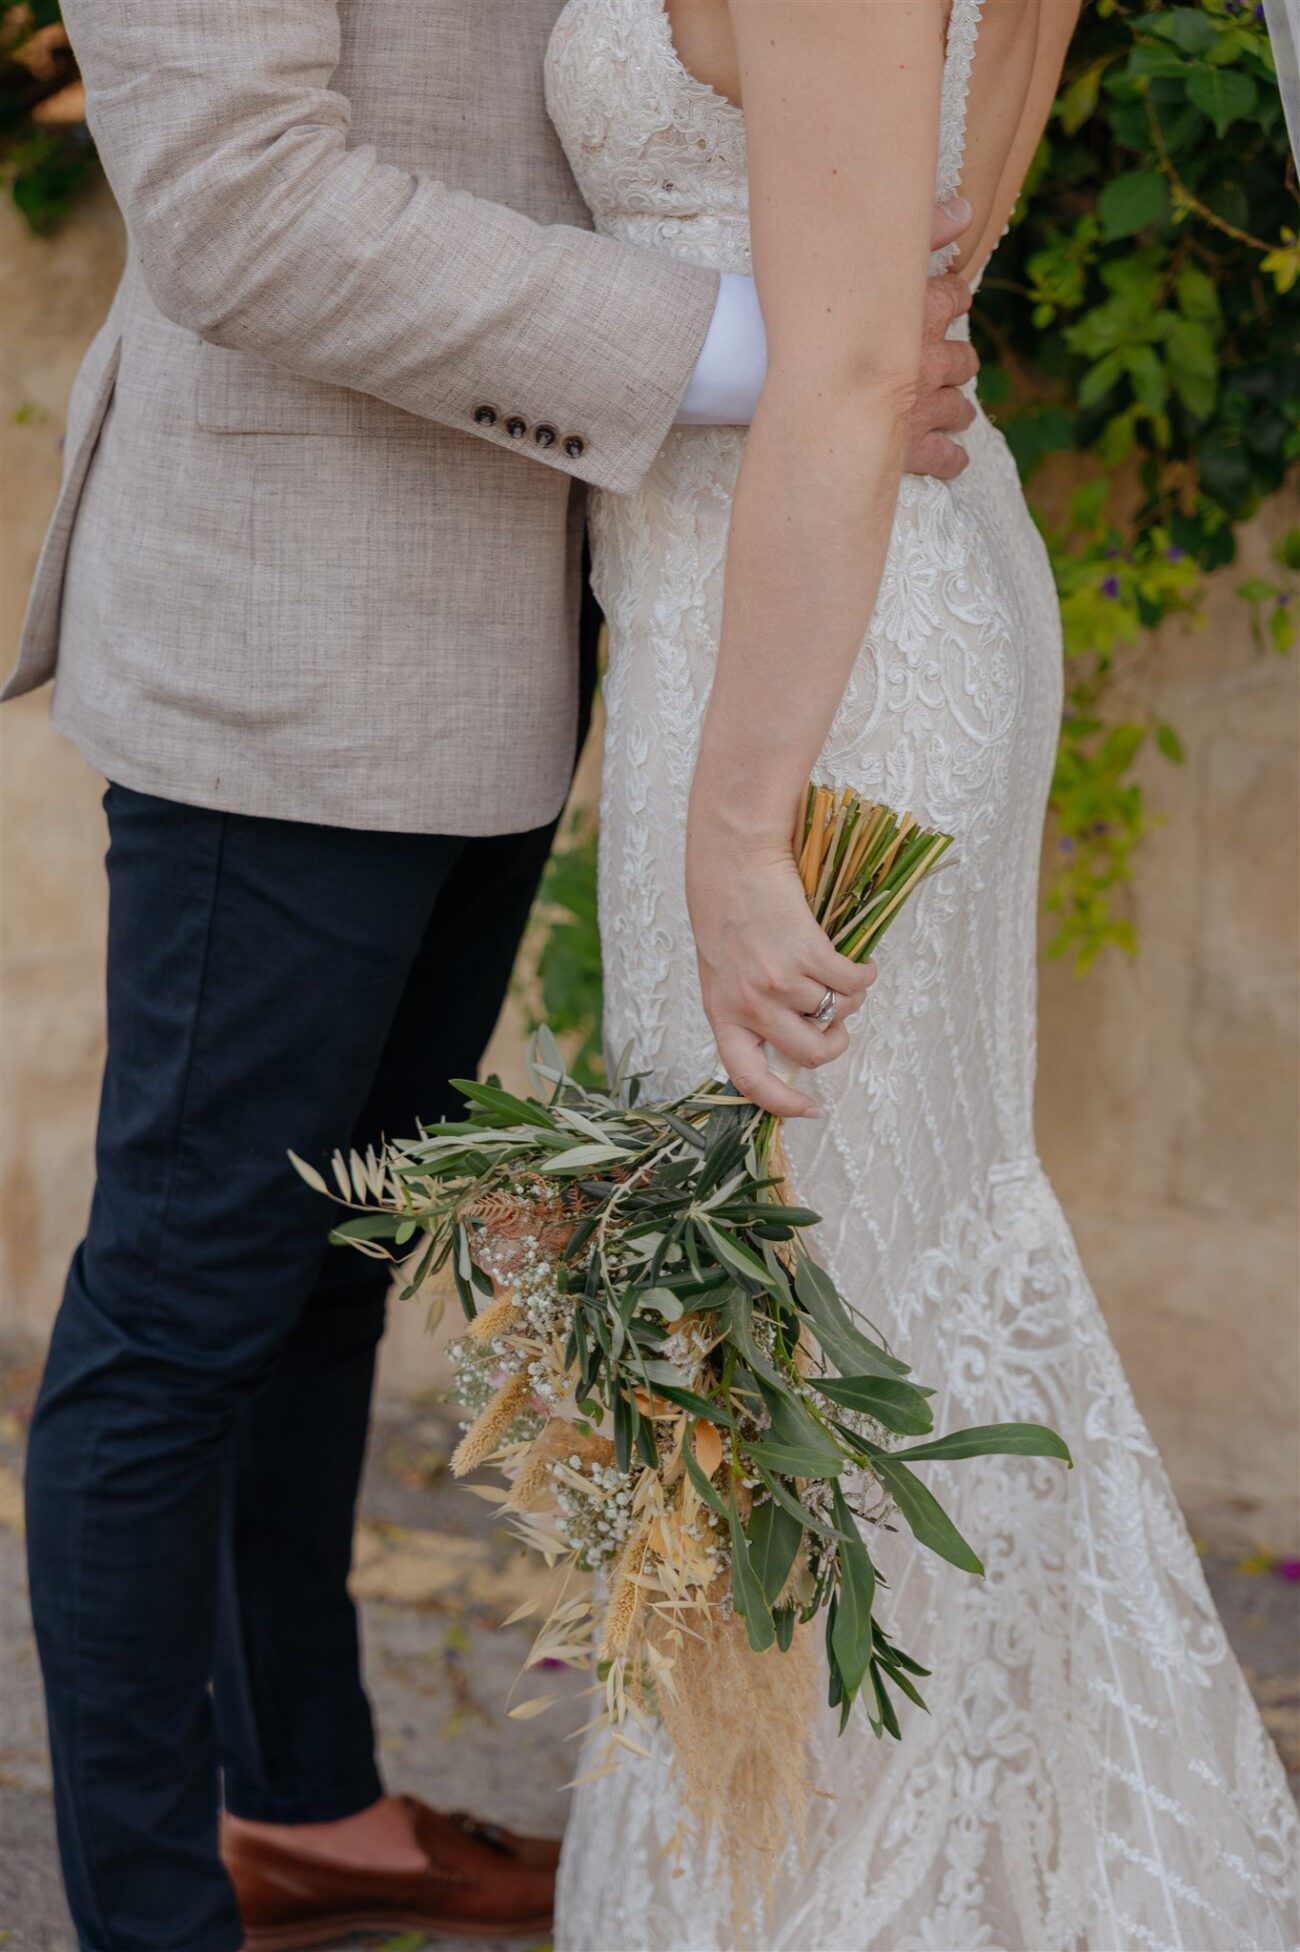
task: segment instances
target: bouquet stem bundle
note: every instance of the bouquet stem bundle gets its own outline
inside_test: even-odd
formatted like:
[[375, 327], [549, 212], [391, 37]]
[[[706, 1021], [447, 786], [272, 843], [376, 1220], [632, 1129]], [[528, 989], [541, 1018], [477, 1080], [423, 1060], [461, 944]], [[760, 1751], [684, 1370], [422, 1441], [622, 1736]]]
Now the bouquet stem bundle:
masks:
[[[998, 1454], [1069, 1459], [1060, 1437], [1036, 1424], [995, 1424], [935, 1435], [927, 1388], [847, 1304], [807, 1243], [818, 1216], [785, 1196], [776, 1122], [718, 1082], [665, 1103], [642, 1104], [636, 1079], [622, 1092], [585, 1091], [569, 1077], [552, 1036], [541, 1031], [529, 1058], [535, 1095], [519, 1099], [493, 1083], [460, 1082], [467, 1114], [364, 1159], [335, 1160], [337, 1186], [357, 1212], [334, 1235], [372, 1254], [417, 1255], [406, 1293], [449, 1268], [468, 1326], [452, 1352], [468, 1429], [452, 1463], [459, 1473], [490, 1463], [507, 1478], [503, 1499], [520, 1536], [558, 1567], [605, 1576], [604, 1613], [567, 1578], [530, 1655], [594, 1667], [612, 1747], [638, 1748], [631, 1725], [657, 1719], [677, 1747], [686, 1804], [701, 1821], [721, 1825], [734, 1868], [755, 1845], [771, 1856], [787, 1823], [798, 1829], [807, 1790], [790, 1720], [805, 1724], [810, 1706], [783, 1678], [810, 1673], [806, 1636], [822, 1626], [831, 1703], [845, 1720], [859, 1702], [877, 1735], [900, 1735], [899, 1704], [920, 1704], [924, 1667], [894, 1643], [882, 1619], [883, 1581], [867, 1544], [874, 1528], [907, 1525], [920, 1543], [969, 1575], [981, 1562], [915, 1470], [929, 1461]], [[814, 915], [845, 954], [864, 961], [951, 841], [849, 793], [809, 786], [799, 844], [799, 868]], [[316, 1170], [297, 1161], [309, 1183], [330, 1191]]]
[[909, 813], [900, 817], [881, 805], [865, 801], [848, 789], [839, 792], [810, 782], [806, 792], [798, 867], [812, 913], [839, 952], [858, 964], [867, 961], [906, 901], [952, 845], [952, 836], [920, 827]]

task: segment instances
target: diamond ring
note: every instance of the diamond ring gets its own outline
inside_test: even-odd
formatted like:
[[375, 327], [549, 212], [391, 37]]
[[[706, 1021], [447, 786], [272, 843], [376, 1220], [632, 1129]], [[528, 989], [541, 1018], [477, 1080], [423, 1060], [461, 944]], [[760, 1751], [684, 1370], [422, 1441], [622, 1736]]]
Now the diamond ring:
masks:
[[838, 994], [828, 987], [823, 998], [815, 1011], [808, 1013], [809, 1020], [813, 1022], [823, 1031], [828, 1030], [837, 1018]]

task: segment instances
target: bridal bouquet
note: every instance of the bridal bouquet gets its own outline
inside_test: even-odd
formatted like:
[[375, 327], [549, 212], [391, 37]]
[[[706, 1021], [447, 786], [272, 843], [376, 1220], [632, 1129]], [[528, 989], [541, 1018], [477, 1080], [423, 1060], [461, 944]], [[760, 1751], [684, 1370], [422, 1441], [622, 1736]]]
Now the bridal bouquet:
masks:
[[[638, 1090], [589, 1092], [569, 1079], [554, 1040], [543, 1031], [530, 1053], [534, 1096], [519, 1099], [492, 1083], [462, 1083], [468, 1115], [363, 1159], [335, 1160], [340, 1193], [360, 1211], [335, 1233], [368, 1253], [418, 1253], [406, 1292], [449, 1267], [469, 1325], [451, 1351], [468, 1423], [452, 1463], [458, 1475], [490, 1464], [507, 1482], [488, 1494], [506, 1506], [522, 1539], [567, 1573], [600, 1573], [603, 1601], [566, 1576], [529, 1657], [594, 1667], [615, 1765], [619, 1746], [640, 1750], [635, 1725], [657, 1720], [673, 1743], [690, 1811], [720, 1826], [730, 1848], [773, 1848], [800, 1807], [812, 1631], [823, 1633], [831, 1702], [845, 1721], [857, 1702], [878, 1735], [899, 1736], [901, 1702], [920, 1704], [925, 1668], [890, 1637], [869, 1538], [873, 1528], [907, 1526], [920, 1543], [969, 1574], [981, 1563], [916, 1470], [927, 1463], [999, 1453], [1069, 1459], [1060, 1437], [1036, 1424], [1001, 1424], [934, 1434], [928, 1389], [850, 1308], [808, 1243], [817, 1215], [788, 1197], [778, 1121], [714, 1081], [668, 1103], [641, 1103]], [[856, 796], [809, 786], [798, 866], [816, 918], [843, 954], [862, 961], [951, 842]]]

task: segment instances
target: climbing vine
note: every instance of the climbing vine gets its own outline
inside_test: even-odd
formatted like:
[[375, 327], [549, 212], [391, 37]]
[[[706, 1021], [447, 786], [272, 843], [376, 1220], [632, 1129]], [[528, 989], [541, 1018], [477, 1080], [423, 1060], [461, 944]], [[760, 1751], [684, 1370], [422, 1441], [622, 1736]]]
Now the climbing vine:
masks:
[[[981, 290], [977, 330], [983, 357], [982, 399], [1006, 432], [1051, 549], [1065, 625], [1068, 700], [1052, 797], [1056, 847], [1046, 895], [1058, 923], [1053, 948], [1086, 966], [1107, 944], [1133, 950], [1132, 928], [1116, 896], [1152, 816], [1133, 768], [1149, 739], [1175, 764], [1183, 757], [1176, 726], [1117, 717], [1110, 703], [1119, 660], [1138, 658], [1167, 617], [1199, 618], [1206, 573], [1234, 562], [1240, 526], [1282, 488], [1300, 453], [1300, 204], [1262, 8], [1237, 0], [1155, 8], [1103, 0], [1082, 18], [1063, 85], [1015, 224]], [[1240, 583], [1261, 655], [1293, 644], [1300, 533], [1279, 548], [1274, 574]], [[1077, 485], [1060, 511], [1062, 477]]]

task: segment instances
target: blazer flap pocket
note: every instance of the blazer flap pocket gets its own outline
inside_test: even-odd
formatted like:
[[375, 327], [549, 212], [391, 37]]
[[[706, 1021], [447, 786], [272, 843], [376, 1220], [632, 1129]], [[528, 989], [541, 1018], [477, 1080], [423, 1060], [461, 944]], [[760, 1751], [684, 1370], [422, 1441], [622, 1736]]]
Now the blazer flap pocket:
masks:
[[311, 380], [258, 355], [203, 342], [198, 347], [195, 401], [195, 424], [206, 432], [275, 435], [333, 435], [351, 438], [380, 437], [387, 439], [428, 436], [432, 424], [361, 391]]

